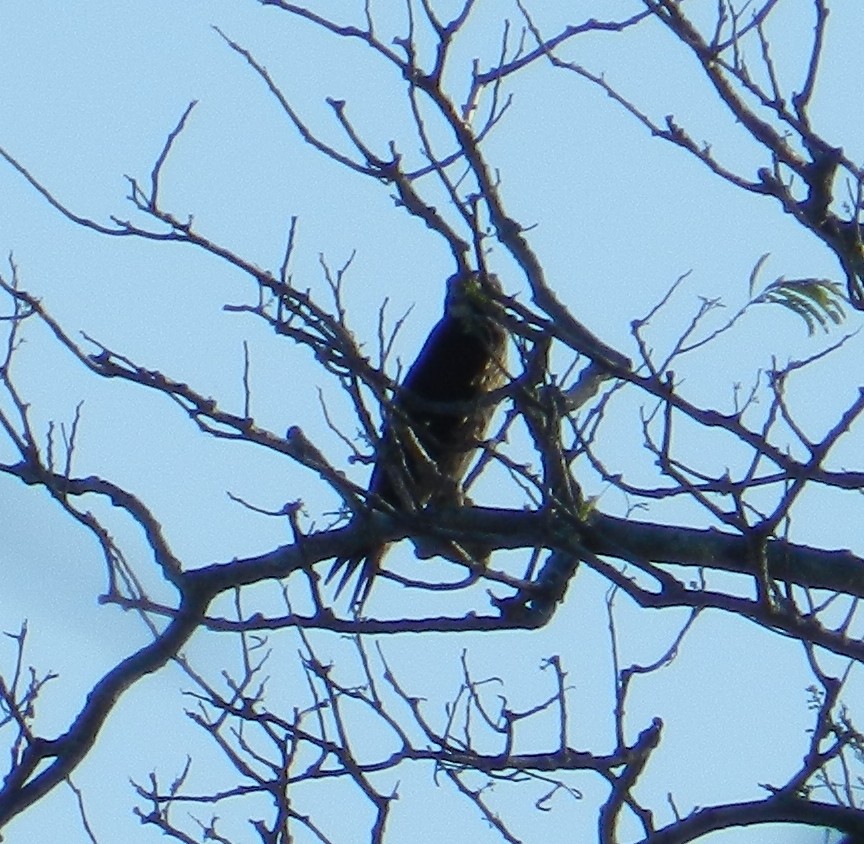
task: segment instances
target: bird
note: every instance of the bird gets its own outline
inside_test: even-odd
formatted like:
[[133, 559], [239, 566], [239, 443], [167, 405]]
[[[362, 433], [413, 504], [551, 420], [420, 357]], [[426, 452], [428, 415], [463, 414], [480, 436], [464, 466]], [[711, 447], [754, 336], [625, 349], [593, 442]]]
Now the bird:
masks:
[[[463, 270], [448, 278], [443, 315], [431, 331], [417, 357], [394, 394], [391, 407], [385, 409], [385, 419], [368, 488], [372, 505], [377, 499], [401, 511], [458, 503], [461, 485], [495, 410], [487, 395], [505, 385], [508, 332], [497, 317], [493, 305], [494, 297], [503, 293], [499, 279], [490, 273]], [[334, 596], [338, 596], [354, 574], [358, 573], [351, 605], [358, 611], [365, 602], [387, 546], [377, 544], [352, 555], [335, 559], [325, 581], [330, 582], [341, 570], [342, 574]]]

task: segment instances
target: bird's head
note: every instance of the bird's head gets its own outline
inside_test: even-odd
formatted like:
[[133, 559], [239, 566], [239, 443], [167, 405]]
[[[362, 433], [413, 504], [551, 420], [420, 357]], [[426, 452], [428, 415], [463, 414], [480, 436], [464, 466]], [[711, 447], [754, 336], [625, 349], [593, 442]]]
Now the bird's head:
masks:
[[445, 310], [447, 314], [456, 319], [472, 320], [479, 316], [488, 315], [490, 310], [489, 304], [493, 299], [494, 295], [502, 292], [501, 284], [497, 277], [491, 274], [483, 274], [476, 272], [454, 274], [448, 279], [445, 303]]

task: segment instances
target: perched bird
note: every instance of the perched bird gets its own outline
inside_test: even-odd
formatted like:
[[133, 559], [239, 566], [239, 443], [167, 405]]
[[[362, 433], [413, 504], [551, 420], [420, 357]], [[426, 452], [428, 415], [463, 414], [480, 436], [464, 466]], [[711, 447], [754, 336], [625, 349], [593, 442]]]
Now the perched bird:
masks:
[[[473, 459], [495, 408], [483, 397], [504, 385], [508, 333], [495, 317], [490, 295], [502, 292], [500, 283], [495, 276], [476, 273], [463, 273], [452, 276], [447, 283], [444, 315], [432, 330], [418, 356], [395, 393], [390, 411], [386, 415], [375, 463], [368, 491], [397, 509], [407, 510], [458, 501], [459, 487]], [[362, 607], [387, 546], [375, 546], [351, 557], [335, 559], [327, 581], [344, 569], [336, 591], [337, 596], [356, 571], [360, 570], [351, 606]]]

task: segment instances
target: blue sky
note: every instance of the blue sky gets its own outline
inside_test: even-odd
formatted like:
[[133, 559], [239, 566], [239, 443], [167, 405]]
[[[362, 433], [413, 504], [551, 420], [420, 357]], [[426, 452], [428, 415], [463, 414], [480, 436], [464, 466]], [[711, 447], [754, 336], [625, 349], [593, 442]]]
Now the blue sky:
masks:
[[[325, 138], [339, 138], [324, 96], [345, 99], [359, 126], [382, 146], [407, 125], [399, 87], [358, 45], [345, 45], [254, 2], [34, 3], [0, 9], [0, 143], [75, 212], [99, 221], [131, 214], [124, 175], [146, 179], [165, 138], [191, 99], [199, 102], [164, 172], [163, 202], [180, 216], [192, 213], [201, 231], [266, 267], [277, 268], [292, 214], [300, 218], [294, 274], [319, 293], [324, 290], [318, 255], [337, 268], [356, 251], [345, 292], [351, 327], [374, 349], [377, 309], [388, 296], [391, 319], [414, 307], [396, 348], [409, 361], [441, 309], [442, 281], [452, 270], [445, 251], [375, 183], [341, 171], [303, 145], [257, 77], [211, 28], [212, 23], [256, 54]], [[704, 297], [722, 296], [731, 311], [746, 301], [749, 272], [762, 254], [770, 253], [764, 277], [839, 277], [834, 258], [765, 198], [744, 195], [648, 133], [595, 88], [538, 68], [517, 81], [515, 105], [486, 150], [501, 168], [503, 197], [523, 221], [555, 287], [579, 318], [602, 338], [633, 356], [630, 321], [646, 312], [678, 276], [691, 273], [651, 340], [661, 348], [672, 340]], [[249, 284], [215, 260], [183, 248], [102, 236], [71, 226], [8, 167], [0, 167], [0, 254], [13, 253], [23, 282], [67, 328], [87, 332], [148, 368], [156, 368], [240, 407], [243, 340], [252, 349], [254, 410], [259, 423], [279, 433], [297, 423], [344, 461], [345, 449], [322, 424], [318, 386], [338, 419], [347, 421], [347, 407], [304, 350], [290, 349], [250, 318], [223, 312], [223, 304], [249, 301]], [[336, 502], [298, 468], [249, 448], [227, 448], [203, 436], [163, 397], [88, 378], [37, 329], [20, 351], [19, 375], [43, 432], [51, 419], [70, 421], [78, 400], [85, 400], [76, 472], [108, 475], [148, 501], [188, 566], [266, 550], [286, 541], [285, 524], [237, 508], [225, 491], [274, 509], [300, 493], [317, 518]], [[633, 731], [659, 713], [668, 723], [653, 782], [661, 794], [672, 775], [680, 806], [754, 796], [753, 782], [779, 782], [800, 754], [808, 717], [799, 649], [741, 623], [714, 617], [699, 625], [680, 660], [634, 698]], [[146, 639], [135, 619], [96, 603], [103, 575], [95, 548], [39, 494], [0, 477], [3, 589], [0, 599], [0, 629], [13, 630], [29, 618], [33, 662], [63, 673], [47, 694], [40, 729], [61, 730], [96, 676]], [[182, 716], [178, 671], [170, 668], [127, 695], [75, 780], [100, 795], [90, 804], [100, 840], [154, 841], [130, 814], [129, 776], [143, 779], [154, 764], [170, 778], [189, 752], [208, 752]], [[583, 747], [608, 726], [608, 711], [592, 704], [610, 685], [603, 580], [584, 572], [550, 630], [435, 644], [434, 685], [453, 678], [454, 659], [467, 644], [480, 669], [517, 679], [511, 693], [528, 705], [540, 660], [574, 637], [580, 645], [564, 655], [575, 684]], [[573, 57], [606, 75], [656, 120], [673, 113], [731, 163], [751, 162], [755, 153], [698, 80], [695, 64], [654, 31], [586, 40]], [[830, 340], [806, 335], [802, 322], [778, 308], [755, 310], [713, 353], [678, 370], [700, 402], [728, 408], [735, 381], [750, 382], [757, 367], [813, 353]], [[861, 142], [861, 93], [843, 80], [862, 12], [843, 8], [832, 10], [831, 43], [814, 112], [829, 138], [854, 157]], [[624, 660], [656, 658], [673, 632], [672, 621], [635, 611], [620, 598]], [[857, 340], [821, 370], [800, 415], [817, 430], [831, 401], [847, 401], [858, 387], [854, 378], [824, 384], [825, 374], [859, 357]], [[58, 791], [9, 827], [8, 841], [34, 841], [74, 820], [70, 795]], [[856, 521], [835, 519], [828, 497], [814, 502], [802, 535], [808, 542], [855, 548]], [[610, 463], [652, 470], [631, 415], [602, 449]], [[417, 821], [418, 806], [433, 797], [417, 778], [394, 816], [394, 841]], [[420, 688], [430, 672], [414, 672], [420, 638], [386, 641], [393, 659]], [[144, 571], [147, 551], [133, 528], [102, 508], [101, 512]], [[573, 810], [541, 818], [528, 814], [518, 822], [556, 842], [571, 833], [554, 825]], [[501, 28], [483, 14], [471, 48], [494, 57]], [[231, 653], [231, 645], [204, 635], [191, 648], [211, 668]], [[793, 73], [805, 24], [776, 33], [786, 44], [780, 73]], [[441, 811], [482, 841], [486, 830], [469, 809], [445, 803]], [[814, 841], [812, 834], [776, 830], [759, 841]], [[600, 499], [602, 508], [619, 513], [627, 504], [613, 492]], [[675, 518], [700, 525], [701, 513], [683, 507]], [[726, 833], [717, 842], [751, 841], [750, 833]], [[693, 714], [714, 707], [710, 729]], [[705, 759], [716, 759], [716, 773], [705, 783]], [[574, 813], [580, 823], [592, 816], [587, 802]], [[503, 275], [508, 292], [519, 292], [519, 279]], [[567, 14], [571, 4], [558, 3], [546, 11]], [[399, 597], [382, 589], [381, 608]], [[718, 465], [737, 459], [719, 450]], [[343, 647], [324, 637], [322, 650]], [[696, 439], [695, 451], [715, 447]]]

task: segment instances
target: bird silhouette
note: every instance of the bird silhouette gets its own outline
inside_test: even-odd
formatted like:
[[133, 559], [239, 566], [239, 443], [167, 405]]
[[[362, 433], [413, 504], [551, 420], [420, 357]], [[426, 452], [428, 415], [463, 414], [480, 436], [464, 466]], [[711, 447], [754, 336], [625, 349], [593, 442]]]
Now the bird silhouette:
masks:
[[[461, 484], [494, 413], [494, 405], [483, 398], [506, 383], [507, 332], [497, 319], [492, 304], [494, 296], [501, 293], [500, 281], [492, 275], [466, 271], [448, 278], [444, 314], [429, 335], [387, 409], [368, 490], [373, 507], [376, 499], [404, 511], [459, 502]], [[358, 574], [351, 605], [356, 609], [362, 608], [388, 545], [374, 544], [352, 556], [336, 558], [327, 577], [328, 582], [342, 572], [335, 594], [337, 598], [354, 574]]]

